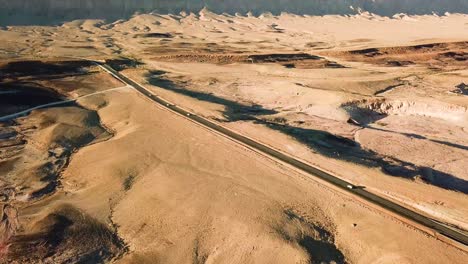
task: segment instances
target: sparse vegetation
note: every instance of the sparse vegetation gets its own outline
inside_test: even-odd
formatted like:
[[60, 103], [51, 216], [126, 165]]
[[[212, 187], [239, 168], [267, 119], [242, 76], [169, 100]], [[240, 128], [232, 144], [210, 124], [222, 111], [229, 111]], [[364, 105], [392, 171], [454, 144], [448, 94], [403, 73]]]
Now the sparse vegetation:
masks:
[[135, 179], [135, 175], [129, 175], [124, 181], [123, 186], [125, 191], [126, 191], [130, 190], [133, 184]]
[[138, 173], [137, 172], [135, 169], [125, 169], [120, 172], [121, 177], [124, 179], [122, 183], [124, 192], [125, 191], [129, 191], [132, 187], [134, 183]]

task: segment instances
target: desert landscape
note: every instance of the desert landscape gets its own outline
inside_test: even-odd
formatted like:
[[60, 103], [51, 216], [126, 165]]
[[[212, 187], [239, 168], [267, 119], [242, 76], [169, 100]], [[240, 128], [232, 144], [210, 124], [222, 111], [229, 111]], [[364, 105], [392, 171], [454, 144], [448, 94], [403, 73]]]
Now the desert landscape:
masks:
[[[199, 11], [141, 12], [126, 16], [97, 19], [92, 15], [78, 19], [65, 17], [60, 23], [17, 23], [20, 19], [12, 13], [0, 22], [0, 249], [0, 263], [468, 263], [468, 209], [468, 15], [460, 13], [398, 14], [387, 8], [380, 14], [355, 8], [352, 14], [296, 14], [292, 12], [228, 12], [215, 5], [212, 10], [201, 7]], [[406, 215], [391, 206], [399, 206], [423, 219]]]

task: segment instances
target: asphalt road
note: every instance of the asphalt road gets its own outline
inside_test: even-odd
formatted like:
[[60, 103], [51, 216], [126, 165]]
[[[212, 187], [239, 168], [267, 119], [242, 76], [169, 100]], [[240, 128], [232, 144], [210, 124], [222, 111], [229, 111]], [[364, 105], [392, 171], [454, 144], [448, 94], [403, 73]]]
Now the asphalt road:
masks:
[[[468, 246], [468, 234], [464, 231], [453, 228], [409, 209], [382, 197], [367, 191], [363, 188], [356, 187], [349, 183], [328, 173], [267, 146], [223, 127], [209, 120], [191, 113], [159, 97], [148, 90], [141, 85], [118, 72], [108, 65], [99, 63], [100, 66], [116, 78], [133, 87], [142, 94], [157, 103], [198, 123], [238, 141], [255, 149], [293, 166], [309, 174], [314, 177], [317, 177], [353, 194], [358, 196], [372, 203], [388, 210], [398, 215], [427, 227], [443, 235]], [[353, 187], [351, 190], [349, 186]]]

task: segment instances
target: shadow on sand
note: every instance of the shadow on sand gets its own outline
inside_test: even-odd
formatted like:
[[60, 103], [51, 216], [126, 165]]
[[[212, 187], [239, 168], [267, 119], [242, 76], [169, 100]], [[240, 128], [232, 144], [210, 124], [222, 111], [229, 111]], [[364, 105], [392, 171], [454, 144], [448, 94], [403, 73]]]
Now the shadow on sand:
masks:
[[[303, 228], [313, 230], [314, 235], [302, 235], [298, 240], [298, 244], [305, 249], [308, 254], [310, 259], [310, 263], [346, 263], [345, 257], [335, 244], [334, 235], [324, 228], [310, 222], [305, 219], [291, 210], [285, 210], [284, 212], [289, 221], [295, 222]], [[285, 232], [279, 227], [278, 232], [284, 239], [289, 241], [294, 240]]]
[[256, 120], [255, 116], [264, 115], [270, 115], [278, 113], [273, 110], [266, 109], [259, 105], [246, 105], [216, 96], [212, 94], [204, 93], [185, 89], [181, 88], [171, 81], [162, 77], [166, 73], [162, 71], [151, 71], [148, 78], [149, 84], [184, 95], [203, 101], [209, 102], [225, 106], [223, 114], [226, 120], [232, 121], [247, 120]]
[[226, 120], [217, 120], [230, 122], [241, 120], [250, 120], [268, 127], [288, 135], [306, 145], [315, 152], [328, 157], [349, 162], [355, 163], [369, 167], [379, 167], [388, 175], [415, 180], [419, 176], [427, 183], [446, 189], [460, 192], [468, 194], [468, 181], [456, 177], [444, 172], [425, 167], [420, 167], [412, 163], [389, 157], [382, 156], [370, 150], [362, 148], [358, 143], [353, 140], [332, 134], [326, 131], [324, 131], [276, 123], [262, 119], [262, 116], [276, 114], [277, 112], [273, 110], [266, 109], [258, 105], [246, 105], [210, 94], [186, 89], [163, 76], [167, 73], [160, 71], [152, 71], [147, 75], [147, 79], [150, 84], [176, 93], [192, 97], [202, 101], [223, 105], [225, 109], [223, 113]]

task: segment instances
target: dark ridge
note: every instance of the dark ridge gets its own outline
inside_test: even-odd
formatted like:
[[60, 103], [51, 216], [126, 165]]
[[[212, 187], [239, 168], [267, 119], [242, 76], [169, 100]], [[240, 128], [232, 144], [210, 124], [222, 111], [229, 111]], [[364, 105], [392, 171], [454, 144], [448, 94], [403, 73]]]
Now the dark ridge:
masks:
[[344, 66], [336, 62], [332, 61], [328, 61], [325, 65], [326, 68], [338, 68], [336, 69], [346, 68], [346, 66]]
[[[393, 89], [404, 85], [403, 83], [399, 83], [401, 84], [392, 85], [380, 90], [377, 91], [373, 94], [376, 96], [380, 95], [391, 90], [393, 90]], [[400, 66], [402, 65], [397, 65]]]
[[156, 33], [152, 32], [154, 33], [149, 33], [135, 34], [135, 36], [133, 37], [140, 38], [173, 38], [173, 36], [171, 34], [167, 33]]
[[375, 48], [367, 48], [369, 49], [355, 50], [348, 52], [351, 54], [358, 54], [367, 56], [372, 57], [377, 55], [381, 55], [382, 54], [379, 49]]
[[105, 61], [106, 64], [111, 66], [114, 69], [118, 71], [119, 71], [130, 68], [135, 68], [144, 64], [139, 61], [134, 59], [126, 58], [120, 58], [118, 59], [109, 59]]
[[422, 44], [414, 46], [414, 49], [431, 49], [435, 47], [443, 46], [447, 46], [446, 45], [445, 43], [432, 43], [428, 44]]
[[252, 55], [248, 56], [248, 58], [251, 62], [256, 63], [265, 63], [284, 62], [294, 61], [305, 60], [317, 60], [321, 59], [321, 57], [304, 53], [300, 53], [298, 54], [268, 54]]
[[54, 181], [51, 181], [44, 187], [32, 193], [30, 199], [33, 200], [43, 197], [52, 193], [56, 190], [58, 186], [58, 182], [56, 180], [52, 180]]
[[463, 95], [468, 95], [468, 85], [464, 83], [461, 83], [455, 87], [456, 89], [452, 91], [452, 92]]
[[423, 44], [411, 46], [389, 47], [382, 47], [370, 48], [355, 50], [348, 51], [349, 54], [360, 55], [371, 57], [382, 55], [403, 54], [408, 51], [421, 52], [429, 52], [446, 51], [438, 55], [440, 56], [452, 57], [459, 56], [463, 57], [467, 55], [467, 53], [463, 51], [455, 52], [446, 50], [453, 49], [459, 49], [463, 50], [468, 48], [468, 42], [464, 41], [459, 42], [445, 43], [435, 43]]
[[411, 61], [407, 61], [403, 60], [404, 61], [390, 60], [392, 61], [387, 61], [386, 64], [390, 66], [399, 67], [401, 67], [409, 65], [413, 65], [415, 63]]
[[452, 58], [457, 61], [467, 61], [468, 59], [468, 53], [464, 52], [447, 52], [439, 54], [439, 58]]

